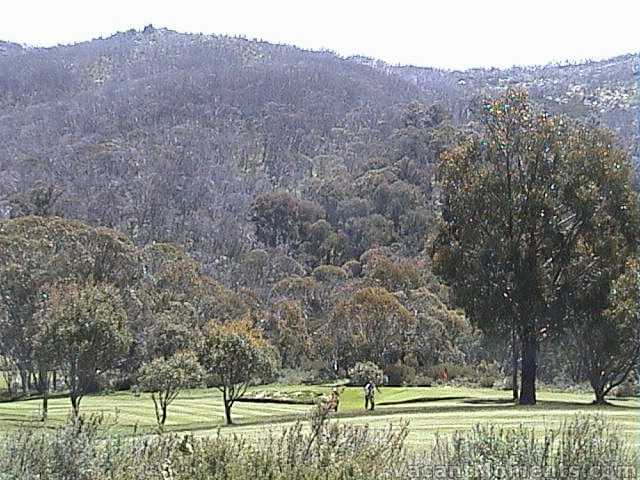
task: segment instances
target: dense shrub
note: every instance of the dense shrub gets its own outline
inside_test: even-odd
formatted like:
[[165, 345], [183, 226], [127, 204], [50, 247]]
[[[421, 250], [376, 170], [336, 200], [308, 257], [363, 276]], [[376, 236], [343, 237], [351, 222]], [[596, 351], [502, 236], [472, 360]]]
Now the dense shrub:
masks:
[[487, 376], [483, 376], [478, 379], [478, 385], [483, 388], [493, 388], [497, 381], [497, 377]]
[[335, 266], [331, 265], [322, 265], [313, 270], [312, 274], [315, 280], [319, 282], [334, 283], [344, 282], [347, 278], [347, 272], [340, 267]]
[[300, 422], [280, 433], [264, 437], [260, 442], [244, 440], [237, 436], [215, 435], [207, 438], [181, 437], [169, 435], [130, 439], [104, 432], [100, 418], [73, 420], [57, 431], [26, 429], [9, 434], [0, 439], [0, 480], [237, 480], [251, 478], [279, 480], [342, 480], [432, 478], [465, 479], [495, 478], [508, 479], [527, 479], [604, 478], [627, 479], [637, 478], [634, 468], [638, 459], [632, 445], [602, 417], [581, 416], [567, 421], [559, 427], [536, 431], [536, 427], [499, 428], [488, 425], [479, 426], [444, 437], [437, 437], [431, 453], [408, 459], [403, 446], [409, 429], [406, 424], [381, 430], [328, 421], [328, 412], [319, 405], [304, 424]]
[[368, 381], [372, 380], [381, 386], [384, 377], [383, 372], [377, 365], [372, 362], [357, 362], [353, 368], [349, 369], [348, 374], [351, 385], [356, 385], [360, 386], [365, 385]]
[[[535, 427], [501, 428], [487, 425], [477, 426], [471, 431], [458, 432], [449, 438], [437, 438], [428, 462], [415, 462], [414, 469], [422, 469], [422, 478], [475, 479], [483, 478], [524, 479], [536, 478], [557, 479], [575, 478], [579, 479], [596, 478], [637, 478], [633, 471], [638, 457], [631, 446], [611, 425], [601, 417], [585, 416], [566, 421], [558, 428], [548, 428], [542, 433], [535, 431]], [[447, 477], [439, 476], [432, 470], [434, 465], [448, 467]]]
[[411, 366], [400, 363], [398, 363], [387, 368], [384, 372], [387, 378], [387, 384], [390, 386], [395, 386], [414, 385], [416, 377], [416, 370]]
[[291, 385], [312, 384], [316, 382], [320, 375], [319, 370], [312, 370], [300, 369], [286, 368], [278, 371], [277, 383], [287, 385]]
[[355, 260], [350, 260], [343, 265], [343, 269], [347, 272], [350, 277], [355, 278], [359, 277], [362, 273], [362, 265], [359, 261]]
[[498, 364], [494, 362], [487, 362], [483, 360], [480, 363], [477, 369], [477, 382], [481, 387], [486, 388], [491, 388], [498, 384], [501, 377], [500, 369]]
[[406, 425], [381, 431], [366, 428], [327, 422], [327, 412], [320, 407], [310, 418], [310, 430], [300, 423], [260, 442], [250, 443], [236, 436], [217, 436], [200, 439], [190, 437], [161, 436], [129, 440], [116, 436], [98, 437], [98, 422], [75, 421], [58, 431], [28, 430], [13, 434], [0, 441], [0, 479], [5, 480], [206, 480], [220, 479], [235, 480], [251, 478], [279, 480], [297, 479], [316, 480], [406, 478], [406, 461], [403, 447], [407, 432]]
[[64, 427], [53, 433], [49, 433], [44, 430], [22, 429], [3, 438], [0, 444], [0, 480], [56, 480], [60, 479], [89, 480], [106, 478], [108, 477], [94, 476], [94, 472], [108, 472], [111, 468], [111, 464], [117, 464], [120, 439], [105, 443], [105, 448], [99, 448], [99, 427], [103, 422], [103, 417], [94, 417], [87, 419], [80, 417], [68, 422]]
[[473, 369], [469, 367], [452, 363], [443, 363], [427, 368], [425, 373], [429, 376], [436, 379], [443, 379], [446, 371], [447, 380], [461, 379], [463, 378], [472, 379], [475, 375]]
[[425, 387], [423, 386], [430, 387], [434, 383], [434, 379], [431, 377], [427, 375], [423, 374], [417, 374], [414, 380], [412, 385], [414, 386]]

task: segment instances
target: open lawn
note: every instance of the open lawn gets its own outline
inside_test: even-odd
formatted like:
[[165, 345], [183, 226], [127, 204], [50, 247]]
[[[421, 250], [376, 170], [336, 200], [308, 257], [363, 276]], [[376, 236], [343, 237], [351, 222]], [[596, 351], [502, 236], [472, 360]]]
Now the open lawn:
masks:
[[[426, 388], [384, 387], [376, 397], [377, 405], [375, 412], [364, 412], [361, 388], [347, 388], [343, 393], [339, 412], [333, 416], [339, 421], [362, 425], [367, 424], [372, 428], [384, 428], [390, 423], [409, 422], [409, 445], [414, 448], [428, 447], [436, 435], [469, 428], [478, 423], [489, 423], [501, 426], [534, 425], [541, 429], [561, 422], [579, 413], [601, 414], [611, 419], [631, 441], [640, 444], [640, 399], [611, 399], [611, 405], [600, 407], [591, 405], [592, 395], [540, 391], [539, 404], [534, 407], [522, 407], [513, 405], [510, 400], [510, 393], [498, 390], [439, 386]], [[233, 408], [234, 427], [223, 427], [223, 408], [220, 394], [215, 389], [196, 389], [183, 392], [170, 407], [166, 430], [176, 432], [190, 432], [196, 435], [225, 434], [238, 434], [250, 437], [258, 437], [304, 418], [311, 405], [258, 402], [238, 402]], [[107, 395], [89, 396], [82, 400], [82, 413], [103, 413], [114, 425], [114, 429], [130, 434], [141, 434], [156, 431], [153, 404], [148, 394], [137, 397], [127, 391]], [[0, 430], [40, 427], [39, 417], [40, 399], [0, 402]], [[292, 396], [298, 392], [300, 398], [308, 399], [319, 393], [329, 393], [329, 386], [293, 386], [273, 385], [255, 389], [252, 395], [261, 396], [275, 392], [284, 392]], [[62, 424], [70, 410], [69, 398], [57, 397], [50, 400], [49, 419], [45, 426], [50, 428]]]

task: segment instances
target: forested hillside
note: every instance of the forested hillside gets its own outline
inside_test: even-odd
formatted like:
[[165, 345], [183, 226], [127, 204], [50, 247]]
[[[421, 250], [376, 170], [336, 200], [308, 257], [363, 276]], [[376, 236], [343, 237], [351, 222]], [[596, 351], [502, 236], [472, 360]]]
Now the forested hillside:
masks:
[[[11, 215], [10, 198], [29, 191], [39, 180], [61, 192], [55, 208], [68, 216], [119, 229], [141, 244], [157, 239], [184, 243], [208, 265], [220, 256], [233, 257], [259, 245], [250, 220], [250, 207], [256, 195], [281, 189], [306, 198], [314, 183], [338, 180], [349, 183], [365, 173], [411, 155], [426, 166], [443, 145], [406, 145], [420, 121], [436, 126], [450, 117], [456, 125], [472, 121], [471, 106], [482, 95], [494, 95], [510, 86], [524, 86], [545, 108], [600, 122], [614, 129], [625, 145], [637, 155], [638, 136], [637, 55], [580, 65], [455, 72], [409, 67], [394, 67], [363, 58], [342, 59], [329, 52], [310, 52], [291, 47], [227, 37], [188, 35], [149, 27], [143, 32], [132, 31], [76, 45], [44, 49], [29, 49], [4, 42], [0, 47], [0, 199], [3, 217]], [[411, 101], [443, 109], [429, 111], [430, 119], [416, 117], [421, 107]], [[424, 190], [429, 182], [408, 174]], [[340, 170], [354, 177], [347, 182]]]
[[[476, 348], [482, 338], [450, 301], [447, 290], [433, 276], [423, 247], [433, 227], [433, 169], [438, 156], [467, 132], [474, 130], [480, 97], [497, 95], [510, 87], [527, 87], [533, 102], [546, 109], [612, 128], [626, 149], [638, 158], [638, 55], [579, 65], [456, 72], [414, 67], [396, 67], [365, 58], [341, 58], [330, 52], [309, 52], [294, 47], [220, 36], [188, 35], [149, 27], [75, 45], [43, 49], [0, 43], [0, 213], [3, 218], [33, 215], [66, 217], [113, 229], [129, 237], [137, 249], [162, 241], [178, 245], [200, 262], [205, 272], [238, 296], [238, 302], [264, 309], [265, 329], [279, 350], [285, 365], [298, 366], [309, 356], [321, 362], [338, 359], [345, 365], [374, 358], [388, 367], [400, 359], [411, 366], [478, 360], [489, 351]], [[383, 339], [347, 339], [353, 322], [385, 322], [393, 319]], [[407, 324], [415, 332], [409, 360], [403, 345]]]
[[394, 66], [370, 59], [355, 56], [352, 60], [398, 75], [420, 88], [425, 96], [426, 102], [444, 105], [452, 114], [457, 123], [463, 123], [474, 119], [470, 107], [480, 96], [496, 96], [510, 88], [526, 88], [532, 99], [549, 111], [583, 119], [612, 129], [633, 153], [636, 160], [640, 157], [638, 116], [640, 105], [638, 94], [638, 83], [640, 79], [640, 62], [638, 54], [629, 54], [606, 60], [574, 64], [561, 64], [531, 67], [515, 67], [508, 69], [474, 69], [463, 71], [446, 71], [430, 68], [407, 66]]
[[26, 192], [40, 180], [64, 191], [57, 205], [65, 215], [120, 229], [140, 244], [159, 239], [186, 243], [207, 262], [221, 255], [234, 256], [256, 245], [249, 219], [249, 207], [257, 194], [280, 189], [302, 192], [317, 169], [334, 161], [336, 166], [355, 172], [371, 158], [382, 154], [398, 120], [400, 106], [421, 96], [418, 89], [399, 78], [323, 53], [309, 53], [297, 49], [229, 38], [197, 36], [148, 29], [144, 33], [130, 32], [74, 46], [27, 50], [6, 47], [0, 60], [2, 193], [4, 216], [10, 214], [7, 199], [17, 193]]

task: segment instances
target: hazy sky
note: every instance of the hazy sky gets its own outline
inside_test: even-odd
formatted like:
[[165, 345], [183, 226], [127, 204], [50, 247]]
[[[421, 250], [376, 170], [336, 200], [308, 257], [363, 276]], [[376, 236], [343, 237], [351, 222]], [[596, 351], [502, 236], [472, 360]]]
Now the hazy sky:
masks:
[[379, 1], [375, 0], [207, 0], [154, 0], [0, 0], [0, 39], [41, 46], [78, 42], [149, 24], [181, 31], [239, 35], [314, 49], [326, 48], [344, 55], [361, 54], [396, 63], [455, 68], [482, 66], [506, 67], [516, 64], [536, 64], [569, 60], [598, 59], [620, 54], [640, 51], [640, 0], [414, 0]]

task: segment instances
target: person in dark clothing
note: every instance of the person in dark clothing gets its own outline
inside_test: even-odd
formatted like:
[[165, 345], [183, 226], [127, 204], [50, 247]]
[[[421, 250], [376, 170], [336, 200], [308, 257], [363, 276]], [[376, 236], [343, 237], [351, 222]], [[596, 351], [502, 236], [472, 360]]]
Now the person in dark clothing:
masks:
[[364, 387], [365, 401], [365, 410], [369, 409], [374, 411], [375, 405], [375, 393], [379, 390], [376, 384], [371, 380], [366, 383]]

